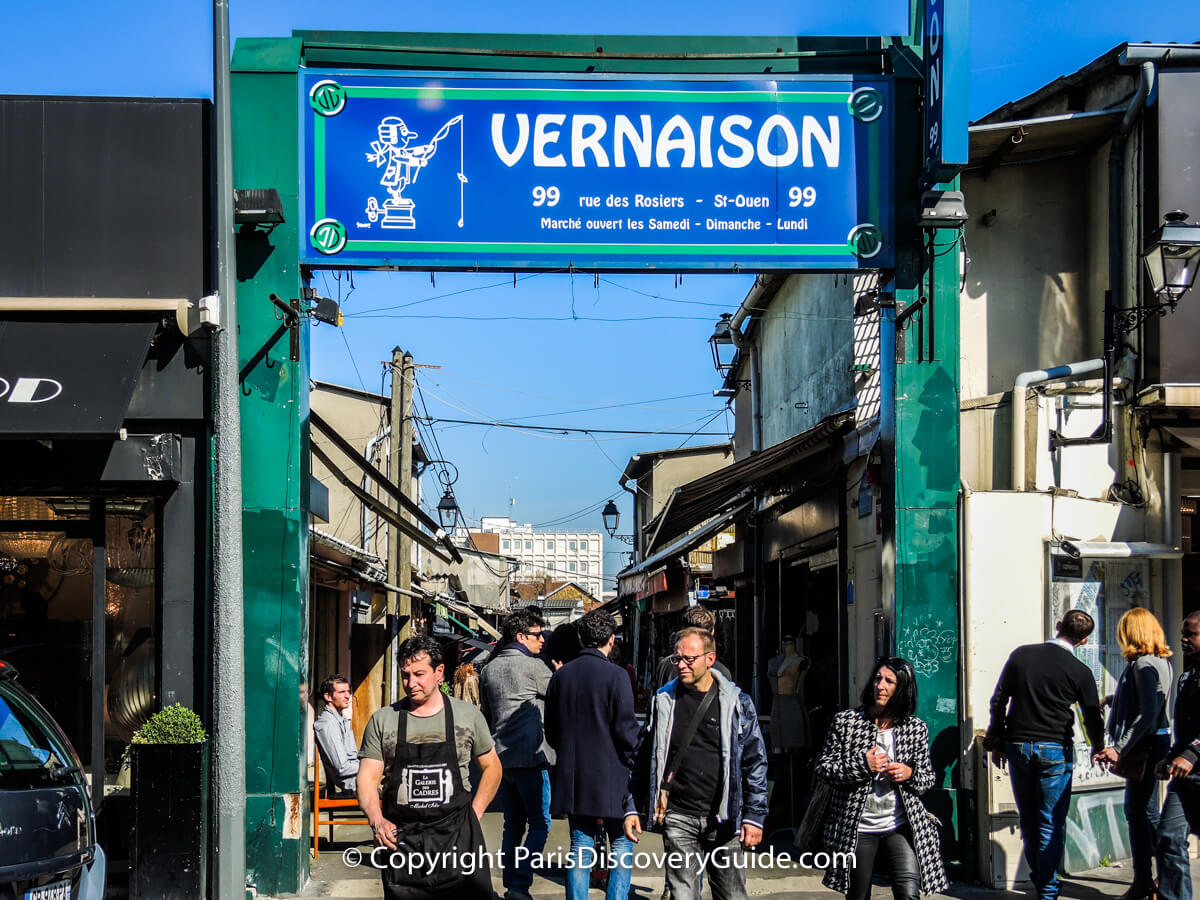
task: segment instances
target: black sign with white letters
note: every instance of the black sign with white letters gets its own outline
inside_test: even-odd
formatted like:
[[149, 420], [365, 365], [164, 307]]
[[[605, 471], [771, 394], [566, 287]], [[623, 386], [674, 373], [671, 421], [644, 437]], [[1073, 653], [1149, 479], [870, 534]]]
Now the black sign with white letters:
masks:
[[0, 438], [51, 438], [115, 436], [119, 431], [157, 324], [153, 321], [0, 321]]

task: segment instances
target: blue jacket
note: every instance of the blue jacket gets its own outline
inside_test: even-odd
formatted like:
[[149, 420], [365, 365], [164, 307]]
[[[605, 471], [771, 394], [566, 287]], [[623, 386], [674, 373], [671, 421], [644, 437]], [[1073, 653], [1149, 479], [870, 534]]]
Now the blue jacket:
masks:
[[627, 671], [612, 663], [598, 649], [584, 649], [577, 658], [561, 667], [550, 680], [545, 703], [545, 733], [547, 741], [557, 752], [557, 761], [552, 774], [551, 811], [552, 816], [574, 815], [621, 820], [625, 811], [622, 800], [628, 788], [629, 769], [638, 734], [633, 695]]
[[[725, 764], [721, 779], [717, 819], [722, 822], [731, 821], [739, 828], [744, 822], [762, 828], [767, 812], [767, 754], [753, 701], [731, 681], [713, 670], [721, 728], [721, 756]], [[649, 828], [649, 814], [653, 811], [673, 727], [678, 678], [663, 686], [652, 698], [647, 721], [642, 733], [625, 802], [627, 814], [637, 811], [643, 819], [643, 826]]]

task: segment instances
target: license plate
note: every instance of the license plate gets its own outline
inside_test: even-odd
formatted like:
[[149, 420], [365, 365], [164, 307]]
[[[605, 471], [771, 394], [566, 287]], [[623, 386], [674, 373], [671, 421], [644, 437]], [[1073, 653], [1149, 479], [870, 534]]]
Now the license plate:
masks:
[[71, 886], [70, 881], [62, 881], [30, 889], [25, 894], [25, 900], [71, 900]]

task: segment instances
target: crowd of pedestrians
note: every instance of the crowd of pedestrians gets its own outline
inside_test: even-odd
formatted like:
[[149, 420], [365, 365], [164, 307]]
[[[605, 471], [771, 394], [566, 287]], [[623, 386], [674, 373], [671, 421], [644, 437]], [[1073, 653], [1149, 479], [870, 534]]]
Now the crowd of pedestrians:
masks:
[[[606, 900], [627, 900], [635, 848], [646, 830], [661, 832], [667, 860], [665, 898], [699, 900], [706, 880], [713, 900], [746, 898], [745, 854], [762, 843], [768, 800], [767, 752], [754, 703], [717, 659], [712, 612], [693, 606], [673, 639], [674, 651], [658, 664], [643, 726], [634, 714], [636, 682], [629, 667], [618, 663], [615, 620], [595, 610], [550, 637], [537, 608], [518, 609], [505, 619], [498, 644], [478, 674], [470, 663], [457, 668], [447, 693], [441, 644], [429, 637], [405, 640], [397, 656], [406, 698], [374, 713], [357, 748], [346, 717], [351, 692], [345, 677], [333, 674], [319, 688], [326, 705], [313, 728], [331, 792], [355, 792], [380, 848], [431, 857], [453, 850], [454, 861], [431, 874], [390, 863], [381, 872], [387, 898], [492, 898], [489, 867], [462, 865], [468, 855], [484, 849], [480, 818], [495, 797], [503, 810], [501, 865], [505, 900], [527, 900], [553, 817], [566, 818], [571, 833], [566, 876], [566, 900], [586, 900], [596, 860], [607, 865]], [[1112, 695], [1100, 699], [1093, 671], [1075, 655], [1096, 629], [1092, 617], [1080, 609], [1063, 614], [1052, 640], [1013, 649], [996, 684], [984, 748], [1011, 779], [1029, 873], [1039, 900], [1057, 898], [1075, 760], [1074, 735], [1078, 708], [1094, 762], [1126, 780], [1125, 807], [1133, 859], [1133, 881], [1121, 900], [1191, 900], [1188, 836], [1200, 827], [1200, 611], [1182, 623], [1183, 672], [1175, 685], [1164, 628], [1147, 609], [1133, 608], [1122, 617], [1115, 632], [1126, 666]], [[836, 714], [814, 766], [814, 798], [808, 809], [831, 860], [823, 884], [853, 900], [867, 900], [874, 877], [887, 872], [895, 900], [912, 900], [947, 888], [939, 824], [920, 799], [935, 783], [927, 724], [917, 716], [917, 675], [908, 660], [890, 656], [876, 662], [856, 707]]]
[[[1174, 687], [1168, 658], [1172, 656], [1161, 623], [1145, 608], [1132, 608], [1121, 617], [1115, 633], [1126, 664], [1113, 695], [1100, 701], [1093, 671], [1075, 656], [1075, 650], [1087, 643], [1096, 626], [1092, 617], [1082, 610], [1069, 610], [1057, 625], [1057, 637], [1042, 644], [1022, 646], [1013, 651], [1003, 669], [991, 703], [991, 720], [984, 743], [995, 764], [1009, 770], [1020, 820], [1025, 859], [1039, 900], [1057, 898], [1060, 891], [1058, 872], [1062, 862], [1075, 759], [1073, 743], [1075, 708], [1080, 708], [1093, 762], [1126, 779], [1124, 803], [1133, 860], [1133, 881], [1120, 900], [1136, 900], [1156, 896], [1161, 900], [1193, 900], [1187, 843], [1189, 833], [1200, 833], [1200, 779], [1195, 772], [1200, 746], [1200, 612], [1189, 614], [1180, 627], [1185, 669]], [[1107, 745], [1101, 706], [1110, 705]], [[1168, 780], [1163, 808], [1158, 805], [1159, 783]], [[1174, 741], [1171, 732], [1171, 708], [1174, 712]]]

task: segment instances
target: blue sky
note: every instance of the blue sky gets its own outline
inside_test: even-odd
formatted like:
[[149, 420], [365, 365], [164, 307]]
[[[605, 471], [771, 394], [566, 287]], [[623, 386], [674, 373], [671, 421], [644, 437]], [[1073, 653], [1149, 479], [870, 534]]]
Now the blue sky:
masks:
[[[426, 406], [435, 418], [482, 419], [685, 433], [634, 437], [541, 433], [441, 424], [433, 426], [441, 452], [461, 472], [455, 491], [467, 516], [501, 515], [536, 524], [564, 521], [566, 529], [599, 529], [603, 500], [616, 496], [628, 526], [629, 505], [615, 480], [632, 452], [681, 445], [690, 431], [723, 432], [728, 419], [711, 393], [717, 382], [706, 341], [718, 313], [735, 309], [750, 283], [747, 275], [603, 277], [554, 275], [524, 276], [514, 288], [511, 275], [418, 274], [359, 273], [352, 282], [321, 276], [315, 287], [342, 300], [348, 318], [342, 332], [320, 325], [314, 334], [313, 376], [379, 391], [383, 361], [398, 344], [432, 367], [418, 373]], [[577, 3], [560, 0], [517, 0], [507, 3], [449, 0], [418, 5], [365, 0], [318, 3], [311, 0], [229, 0], [232, 36], [285, 36], [295, 29], [572, 33], [725, 34], [873, 34], [906, 31], [908, 4], [902, 0], [839, 4], [764, 0]], [[211, 4], [203, 1], [128, 0], [105, 4], [51, 1], [0, 4], [0, 28], [7, 38], [0, 87], [3, 93], [181, 97], [211, 96]], [[978, 0], [971, 8], [970, 114], [973, 119], [1083, 65], [1124, 40], [1189, 41], [1200, 39], [1200, 4], [1151, 0], [1133, 6], [1108, 0]], [[609, 541], [606, 573], [619, 569], [623, 545]], [[719, 441], [720, 435], [698, 434], [690, 443]], [[426, 488], [436, 504], [436, 482]]]

